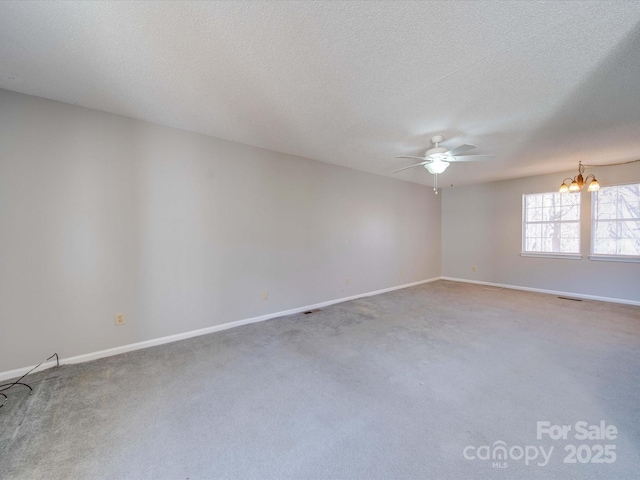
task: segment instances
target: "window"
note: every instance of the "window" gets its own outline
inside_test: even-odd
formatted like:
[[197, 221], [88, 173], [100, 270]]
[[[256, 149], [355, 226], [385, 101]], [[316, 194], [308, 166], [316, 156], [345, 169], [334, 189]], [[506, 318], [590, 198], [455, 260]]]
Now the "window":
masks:
[[580, 193], [561, 194], [555, 193], [523, 194], [523, 253], [543, 253], [575, 255], [580, 253]]
[[592, 255], [640, 257], [640, 184], [630, 184], [607, 187], [602, 187], [599, 191], [592, 194]]

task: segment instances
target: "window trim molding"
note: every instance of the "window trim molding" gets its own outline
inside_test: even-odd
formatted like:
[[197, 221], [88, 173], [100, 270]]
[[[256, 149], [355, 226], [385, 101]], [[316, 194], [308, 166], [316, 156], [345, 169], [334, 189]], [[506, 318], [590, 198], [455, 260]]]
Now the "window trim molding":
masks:
[[640, 263], [640, 256], [616, 255], [592, 254], [588, 258], [592, 261], [614, 262], [623, 263]]
[[580, 253], [564, 253], [542, 252], [526, 252], [524, 251], [520, 253], [520, 257], [528, 257], [549, 258], [571, 260], [582, 260], [584, 256]]

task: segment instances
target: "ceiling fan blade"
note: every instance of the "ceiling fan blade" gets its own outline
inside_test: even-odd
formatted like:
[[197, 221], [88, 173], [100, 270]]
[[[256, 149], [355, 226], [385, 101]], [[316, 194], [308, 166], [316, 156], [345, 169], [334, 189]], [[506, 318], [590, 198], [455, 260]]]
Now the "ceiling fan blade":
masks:
[[461, 153], [477, 148], [475, 145], [469, 144], [463, 144], [453, 149], [448, 152], [450, 156], [456, 156]]
[[[432, 162], [429, 160], [427, 160], [420, 163], [415, 164], [405, 167], [402, 168], [392, 172], [390, 173], [396, 173], [400, 171], [404, 170], [418, 166], [421, 166]], [[419, 156], [418, 158], [420, 158]]]
[[452, 160], [455, 162], [475, 161], [479, 161], [485, 158], [489, 157], [493, 157], [496, 155], [494, 154], [478, 154], [476, 155], [464, 155], [454, 156], [456, 157]]
[[417, 159], [425, 161], [427, 161], [427, 159], [426, 157], [410, 156], [397, 156], [394, 158], [402, 158], [413, 159]]

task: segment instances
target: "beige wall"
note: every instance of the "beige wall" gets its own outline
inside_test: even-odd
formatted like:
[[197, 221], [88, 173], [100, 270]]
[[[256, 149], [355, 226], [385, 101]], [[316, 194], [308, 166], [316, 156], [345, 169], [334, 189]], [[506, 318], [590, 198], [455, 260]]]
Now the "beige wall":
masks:
[[[440, 275], [440, 197], [426, 187], [65, 104], [0, 90], [0, 372], [35, 364], [55, 352], [68, 357], [436, 277]], [[125, 312], [127, 325], [114, 327], [114, 313]], [[262, 300], [262, 291], [269, 290], [269, 300]]]

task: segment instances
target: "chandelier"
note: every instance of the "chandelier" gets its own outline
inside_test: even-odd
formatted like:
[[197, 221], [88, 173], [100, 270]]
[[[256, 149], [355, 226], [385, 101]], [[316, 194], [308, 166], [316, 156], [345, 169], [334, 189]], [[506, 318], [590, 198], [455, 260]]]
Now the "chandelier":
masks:
[[[601, 187], [593, 174], [589, 174], [585, 179], [583, 176], [585, 166], [582, 165], [582, 162], [579, 162], [579, 171], [578, 175], [572, 178], [565, 178], [559, 189], [559, 193], [571, 193], [580, 192], [583, 186], [588, 182], [588, 191], [591, 192], [598, 191]], [[571, 183], [567, 186], [567, 180]]]

